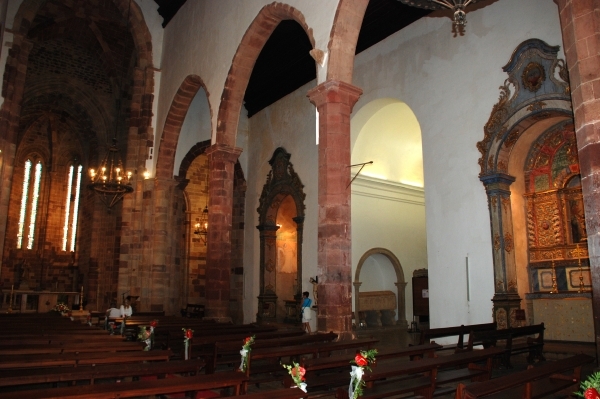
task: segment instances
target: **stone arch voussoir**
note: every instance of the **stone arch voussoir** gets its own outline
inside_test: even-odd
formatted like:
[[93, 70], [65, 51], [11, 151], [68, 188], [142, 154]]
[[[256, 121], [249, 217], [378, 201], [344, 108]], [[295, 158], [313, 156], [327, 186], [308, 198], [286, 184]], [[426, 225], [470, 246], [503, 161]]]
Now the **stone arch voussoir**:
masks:
[[[174, 167], [175, 154], [180, 132], [187, 113], [191, 103], [196, 94], [201, 87], [205, 90], [207, 96], [209, 95], [203, 82], [197, 75], [189, 75], [184, 80], [177, 92], [173, 100], [166, 119], [160, 143], [158, 154], [156, 170], [156, 177], [163, 178], [172, 178]], [[212, 109], [209, 101], [209, 110], [212, 118]]]
[[218, 116], [216, 139], [216, 143], [227, 145], [231, 147], [235, 147], [237, 128], [244, 95], [255, 63], [264, 45], [278, 24], [283, 20], [294, 20], [303, 27], [313, 47], [315, 43], [312, 30], [308, 26], [302, 13], [293, 7], [285, 4], [275, 2], [263, 7], [246, 31], [234, 56], [223, 91]]

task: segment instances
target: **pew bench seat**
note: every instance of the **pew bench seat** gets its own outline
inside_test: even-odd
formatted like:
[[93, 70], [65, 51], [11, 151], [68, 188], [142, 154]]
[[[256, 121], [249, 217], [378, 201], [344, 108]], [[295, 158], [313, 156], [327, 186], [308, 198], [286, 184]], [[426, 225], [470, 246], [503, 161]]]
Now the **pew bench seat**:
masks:
[[243, 373], [233, 372], [224, 372], [210, 375], [199, 375], [187, 377], [117, 383], [80, 386], [73, 386], [41, 390], [22, 391], [3, 394], [3, 399], [79, 399], [127, 398], [154, 395], [164, 395], [182, 392], [192, 392], [228, 388], [232, 388], [235, 395], [239, 395], [241, 384], [247, 379]]
[[595, 358], [584, 354], [580, 354], [553, 362], [544, 363], [520, 372], [514, 373], [487, 381], [474, 383], [469, 385], [459, 384], [456, 390], [456, 399], [473, 399], [484, 398], [493, 399], [507, 397], [530, 399], [542, 398], [554, 393], [562, 391], [566, 389], [575, 390], [579, 384], [581, 376], [581, 367], [585, 364], [593, 362]]

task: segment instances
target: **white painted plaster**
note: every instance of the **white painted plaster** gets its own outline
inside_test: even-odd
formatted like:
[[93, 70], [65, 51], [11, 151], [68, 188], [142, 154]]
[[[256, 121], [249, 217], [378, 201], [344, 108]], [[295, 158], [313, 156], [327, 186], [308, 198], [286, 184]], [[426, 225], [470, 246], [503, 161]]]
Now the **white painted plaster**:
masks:
[[[264, 6], [272, 3], [271, 0], [196, 0], [186, 2], [164, 30], [164, 50], [162, 64], [162, 75], [157, 118], [157, 127], [155, 137], [155, 146], [159, 143], [167, 113], [177, 90], [188, 75], [194, 74], [200, 76], [206, 85], [211, 107], [214, 111], [212, 116], [213, 142], [216, 133], [219, 104], [225, 81], [236, 51], [246, 31]], [[316, 47], [326, 51], [329, 40], [330, 32], [338, 1], [334, 0], [325, 1], [319, 0], [290, 0], [285, 3], [301, 11], [314, 38]], [[326, 75], [319, 67], [319, 79], [324, 80]]]
[[[359, 176], [352, 184], [352, 279], [354, 283], [358, 261], [365, 253], [374, 248], [385, 248], [394, 254], [400, 262], [407, 285], [405, 295], [405, 308], [407, 320], [412, 320], [412, 290], [411, 281], [413, 270], [427, 268], [427, 247], [425, 229], [425, 202], [422, 189], [388, 181]], [[394, 283], [398, 282], [395, 273], [384, 284], [376, 274], [370, 273], [363, 268], [359, 277], [362, 284], [360, 288], [360, 292], [389, 289], [397, 294], [397, 289]], [[387, 273], [383, 265], [381, 273]]]
[[209, 140], [211, 136], [210, 117], [210, 111], [208, 107], [208, 101], [204, 90], [200, 88], [193, 99], [191, 103], [182, 126], [180, 133], [175, 156], [173, 175], [178, 175], [181, 162], [190, 149], [199, 142]]
[[[290, 160], [304, 185], [305, 201], [305, 215], [302, 252], [302, 291], [312, 292], [312, 285], [308, 279], [317, 275], [317, 239], [318, 209], [317, 205], [318, 177], [318, 147], [314, 142], [315, 116], [314, 107], [308, 100], [306, 96], [307, 91], [315, 86], [316, 82], [312, 81], [269, 107], [259, 112], [248, 120], [248, 166], [245, 217], [245, 235], [244, 264], [246, 299], [244, 303], [244, 322], [255, 321], [258, 308], [260, 247], [259, 231], [255, 228], [259, 225], [258, 216], [259, 198], [271, 167], [268, 162], [276, 148], [283, 147], [291, 156]], [[316, 316], [311, 322], [311, 328], [316, 332]]]
[[[386, 97], [396, 98], [410, 105], [420, 123], [422, 132], [427, 219], [427, 237], [431, 322], [432, 327], [473, 323], [489, 322], [492, 318], [493, 277], [489, 215], [484, 187], [478, 178], [479, 172], [477, 142], [483, 139], [483, 128], [498, 97], [498, 88], [507, 77], [501, 69], [519, 43], [530, 38], [539, 38], [552, 45], [562, 43], [557, 7], [552, 0], [502, 0], [469, 12], [466, 36], [452, 37], [451, 21], [446, 18], [428, 17], [418, 21], [355, 57], [354, 84], [363, 89], [364, 94], [355, 107], [356, 111], [374, 99]], [[467, 302], [465, 262], [468, 253], [470, 263], [471, 297]], [[359, 244], [353, 239], [353, 253]]]

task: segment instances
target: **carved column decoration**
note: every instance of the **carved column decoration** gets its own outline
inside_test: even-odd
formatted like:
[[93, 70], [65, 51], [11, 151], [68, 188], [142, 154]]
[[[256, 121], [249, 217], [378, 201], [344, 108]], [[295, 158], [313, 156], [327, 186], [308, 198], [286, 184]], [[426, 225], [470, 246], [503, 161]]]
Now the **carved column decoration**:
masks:
[[510, 313], [514, 313], [514, 309], [519, 309], [521, 300], [517, 292], [516, 266], [514, 248], [514, 239], [510, 198], [510, 185], [516, 180], [512, 176], [501, 173], [490, 175], [481, 176], [480, 179], [485, 186], [488, 198], [491, 226], [495, 286], [495, 294], [492, 300], [494, 304], [494, 316], [499, 328], [507, 328]]

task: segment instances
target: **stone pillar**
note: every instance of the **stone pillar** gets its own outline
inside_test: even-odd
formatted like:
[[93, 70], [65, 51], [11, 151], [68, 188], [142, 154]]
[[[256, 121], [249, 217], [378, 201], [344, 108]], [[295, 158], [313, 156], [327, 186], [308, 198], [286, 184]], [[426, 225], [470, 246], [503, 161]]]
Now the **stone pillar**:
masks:
[[[303, 267], [302, 257], [303, 237], [303, 230], [304, 216], [299, 216], [292, 219], [297, 225], [297, 234], [296, 238], [297, 246], [297, 288], [294, 297], [299, 304], [301, 304], [302, 295]], [[313, 305], [316, 304], [316, 298], [313, 298]]]
[[318, 293], [319, 301], [317, 327], [318, 331], [333, 331], [339, 334], [341, 339], [352, 337], [351, 282], [351, 213], [350, 204], [351, 198], [349, 166], [351, 162], [350, 143], [350, 116], [354, 105], [362, 93], [360, 89], [347, 83], [334, 80], [328, 80], [309, 91], [308, 96], [319, 112], [319, 140], [318, 213], [318, 268], [319, 278]]
[[224, 322], [231, 321], [229, 313], [231, 253], [231, 243], [233, 199], [234, 166], [242, 150], [221, 144], [214, 144], [206, 150], [209, 161], [209, 208], [207, 246], [206, 293], [206, 318]]
[[360, 287], [362, 284], [362, 282], [353, 282], [355, 297], [354, 301], [355, 305], [354, 318], [355, 322], [355, 326], [357, 329], [360, 328], [360, 317], [359, 313], [360, 309], [359, 297], [360, 297], [359, 293]]
[[563, 42], [569, 73], [579, 158], [580, 170], [587, 228], [589, 257], [592, 280], [593, 300], [593, 308], [597, 353], [597, 357], [600, 358], [600, 189], [600, 164], [599, 160], [600, 148], [600, 92], [597, 88], [600, 81], [600, 54], [593, 49], [600, 47], [600, 6], [597, 1], [565, 0], [557, 0], [562, 28]]
[[260, 274], [260, 293], [258, 299], [258, 307], [257, 320], [262, 321], [276, 321], [277, 312], [276, 278], [276, 262], [277, 256], [276, 237], [279, 226], [267, 225], [256, 226], [260, 233], [260, 258], [259, 262]]
[[521, 299], [518, 294], [517, 285], [516, 266], [510, 195], [510, 185], [516, 180], [512, 176], [501, 173], [481, 176], [480, 179], [485, 186], [488, 198], [492, 235], [495, 293], [492, 300], [494, 304], [493, 315], [499, 329], [511, 327], [511, 321], [516, 310], [520, 308]]
[[406, 282], [396, 282], [395, 284], [397, 288], [398, 315], [398, 319], [396, 324], [404, 328], [408, 328], [408, 323], [406, 319], [405, 296], [405, 291], [407, 284]]

